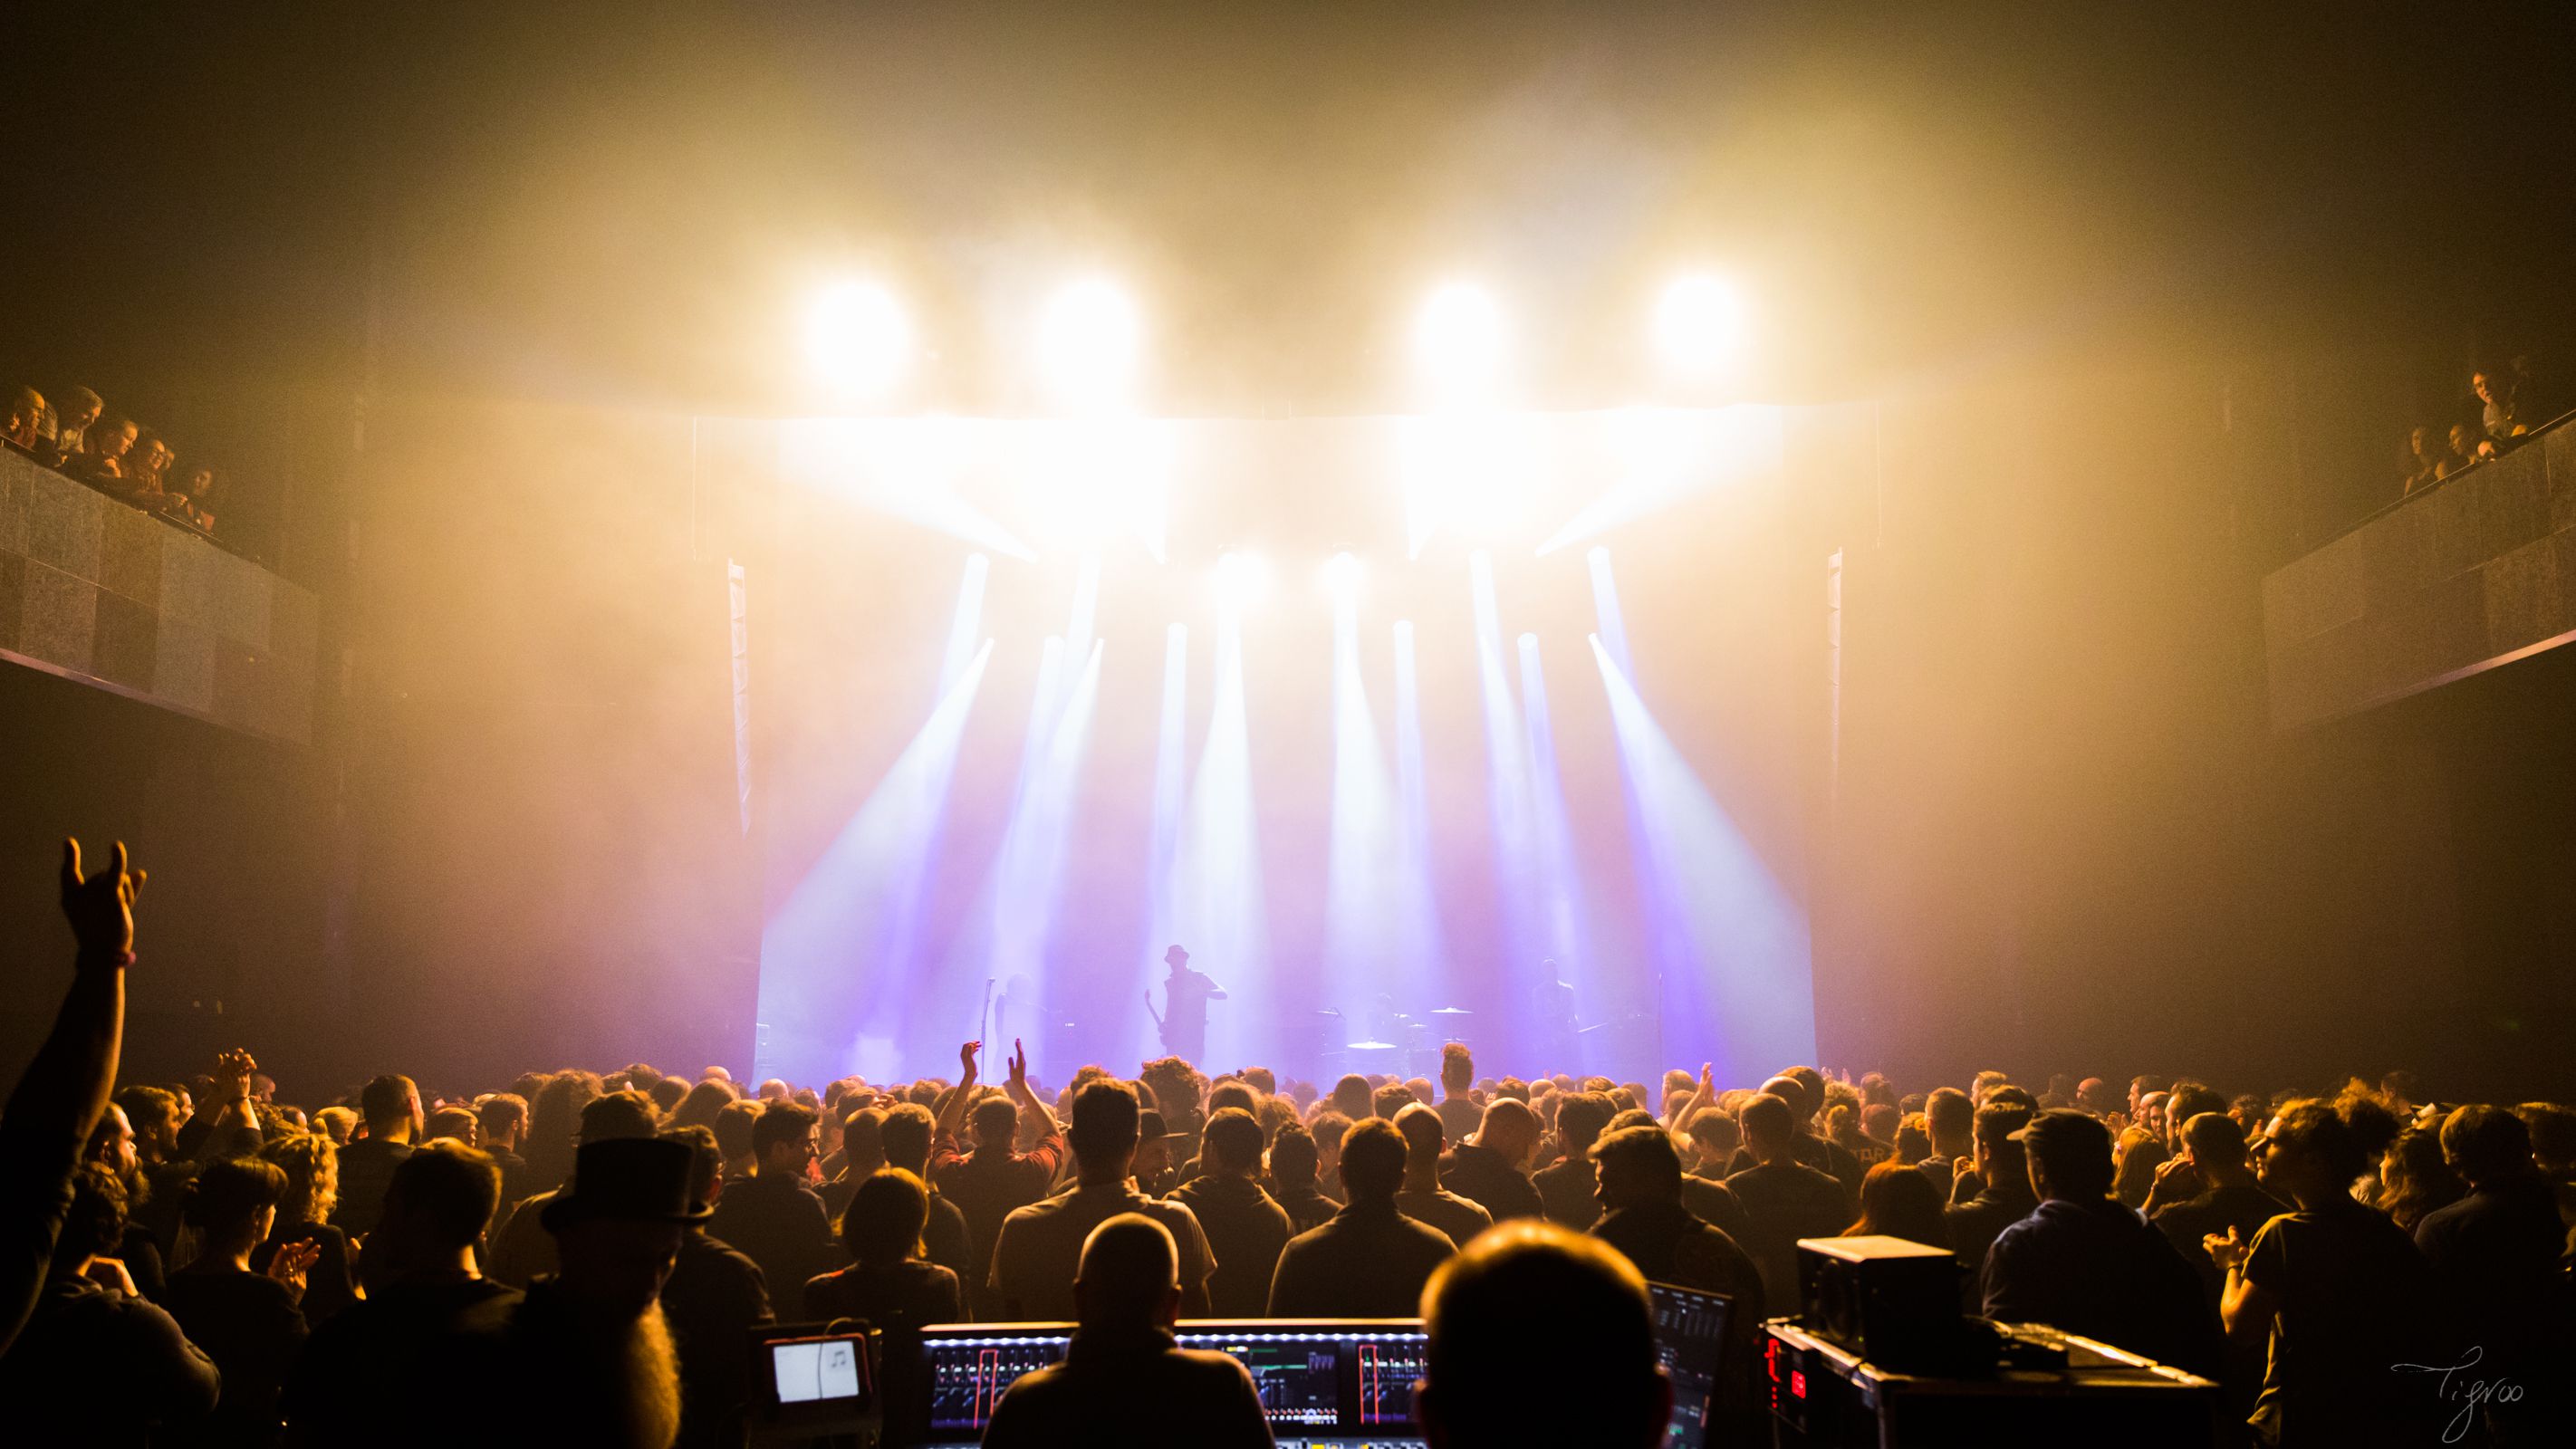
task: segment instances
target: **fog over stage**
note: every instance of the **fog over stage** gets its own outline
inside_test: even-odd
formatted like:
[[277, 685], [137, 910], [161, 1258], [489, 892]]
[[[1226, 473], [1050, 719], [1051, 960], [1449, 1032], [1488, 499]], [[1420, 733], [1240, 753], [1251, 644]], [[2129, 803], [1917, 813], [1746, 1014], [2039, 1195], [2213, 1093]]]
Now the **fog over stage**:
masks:
[[1795, 440], [1831, 429], [1826, 414], [1741, 408], [1268, 420], [815, 420], [779, 424], [767, 567], [746, 580], [748, 787], [767, 824], [757, 1072], [810, 1081], [852, 1071], [880, 1079], [953, 1070], [955, 1044], [983, 1032], [1026, 1039], [1042, 1076], [1157, 1056], [1165, 947], [1178, 943], [1227, 995], [1210, 1005], [1205, 1068], [1268, 1064], [1288, 1075], [1430, 1069], [1443, 1039], [1467, 1041], [1485, 1073], [1585, 1070], [1630, 1077], [1711, 1059], [1731, 1081], [1816, 1051], [1805, 884], [1806, 819], [1829, 771], [1833, 684], [1827, 554], [1798, 543]]

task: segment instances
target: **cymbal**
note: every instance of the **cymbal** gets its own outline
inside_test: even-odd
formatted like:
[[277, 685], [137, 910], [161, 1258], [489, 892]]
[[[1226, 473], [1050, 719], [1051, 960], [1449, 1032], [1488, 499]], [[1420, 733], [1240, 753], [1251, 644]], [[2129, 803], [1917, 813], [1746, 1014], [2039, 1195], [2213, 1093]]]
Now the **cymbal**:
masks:
[[1429, 1014], [1448, 1016], [1465, 1016], [1474, 1014], [1470, 1009], [1454, 1007], [1445, 1007], [1432, 1010]]
[[1346, 1043], [1346, 1050], [1358, 1051], [1371, 1050], [1397, 1050], [1397, 1044], [1379, 1041], [1358, 1041]]

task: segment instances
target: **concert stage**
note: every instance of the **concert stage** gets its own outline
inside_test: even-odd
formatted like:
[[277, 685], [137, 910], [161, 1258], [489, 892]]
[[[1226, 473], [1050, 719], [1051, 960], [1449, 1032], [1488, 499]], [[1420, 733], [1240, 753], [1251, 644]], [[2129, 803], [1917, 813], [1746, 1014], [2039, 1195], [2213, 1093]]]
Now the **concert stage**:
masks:
[[1835, 679], [1830, 552], [1807, 538], [1796, 456], [1833, 433], [1831, 413], [1746, 408], [1257, 421], [813, 421], [747, 426], [730, 446], [775, 465], [766, 555], [746, 568], [744, 738], [752, 812], [767, 832], [756, 1073], [802, 1080], [953, 1073], [960, 1040], [1024, 1037], [1042, 1078], [1164, 1054], [1165, 948], [1178, 943], [1215, 987], [1198, 1064], [1212, 1072], [1255, 1064], [1326, 1081], [1344, 1071], [1433, 1074], [1443, 1041], [1466, 1041], [1482, 1073], [1599, 1072], [1629, 1079], [1713, 1059], [1723, 1080], [1750, 1080], [1816, 1050], [1804, 873], [1809, 811], [1828, 793]]

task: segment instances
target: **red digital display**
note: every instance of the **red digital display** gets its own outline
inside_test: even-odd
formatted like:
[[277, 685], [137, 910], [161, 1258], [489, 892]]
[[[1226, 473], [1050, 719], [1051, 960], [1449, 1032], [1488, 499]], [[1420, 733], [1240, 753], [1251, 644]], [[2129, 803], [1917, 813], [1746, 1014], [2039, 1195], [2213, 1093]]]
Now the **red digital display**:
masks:
[[1790, 1377], [1790, 1389], [1793, 1396], [1802, 1399], [1807, 1395], [1806, 1379], [1802, 1370], [1792, 1370]]

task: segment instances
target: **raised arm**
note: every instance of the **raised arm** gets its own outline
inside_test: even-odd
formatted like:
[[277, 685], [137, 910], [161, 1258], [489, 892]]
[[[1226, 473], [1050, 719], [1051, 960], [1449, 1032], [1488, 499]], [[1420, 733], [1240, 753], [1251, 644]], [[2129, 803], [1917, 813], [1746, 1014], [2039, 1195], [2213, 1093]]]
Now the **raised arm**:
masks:
[[1009, 1075], [1006, 1081], [1006, 1091], [1023, 1112], [1033, 1115], [1042, 1125], [1042, 1136], [1060, 1135], [1061, 1129], [1051, 1110], [1029, 1088], [1027, 1078], [1027, 1056], [1023, 1044], [1015, 1038], [1013, 1054], [1009, 1061]]
[[1716, 1093], [1713, 1082], [1713, 1064], [1704, 1062], [1694, 1094], [1668, 1116], [1663, 1124], [1669, 1132], [1686, 1132], [1699, 1111], [1714, 1104]]
[[978, 1076], [976, 1055], [982, 1045], [980, 1041], [969, 1041], [960, 1048], [961, 1081], [942, 1101], [935, 1121], [934, 1141], [942, 1134], [953, 1135], [964, 1119]]
[[124, 844], [114, 847], [113, 867], [83, 878], [78, 842], [66, 839], [61, 869], [61, 903], [76, 940], [75, 974], [52, 1029], [12, 1093], [0, 1122], [0, 1142], [20, 1170], [0, 1192], [0, 1350], [5, 1350], [31, 1310], [70, 1201], [71, 1179], [86, 1139], [105, 1110], [118, 1067], [125, 996], [124, 969], [132, 960], [134, 902], [146, 873], [130, 869]]

